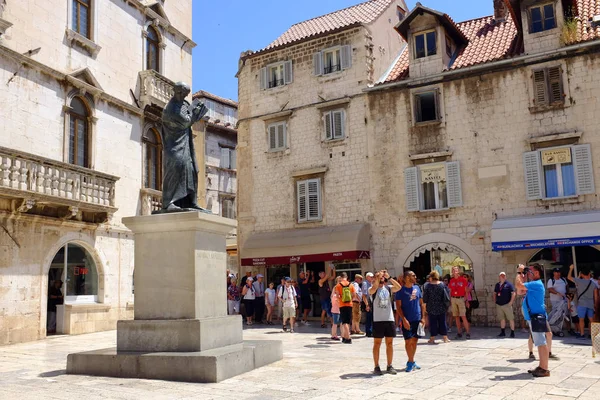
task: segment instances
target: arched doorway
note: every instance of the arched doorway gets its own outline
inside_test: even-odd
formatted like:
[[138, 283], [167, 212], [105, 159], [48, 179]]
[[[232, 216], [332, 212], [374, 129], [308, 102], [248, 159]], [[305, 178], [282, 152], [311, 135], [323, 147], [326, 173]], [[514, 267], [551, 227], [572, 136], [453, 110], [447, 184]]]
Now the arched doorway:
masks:
[[90, 303], [98, 301], [98, 271], [93, 256], [82, 246], [75, 243], [68, 243], [60, 248], [52, 260], [48, 274], [47, 328], [47, 334], [57, 333], [57, 320], [61, 304], [68, 303]]
[[411, 269], [417, 276], [419, 283], [424, 283], [427, 276], [431, 271], [437, 271], [441, 277], [450, 276], [452, 272], [452, 267], [459, 267], [460, 271], [468, 273], [472, 275], [473, 271], [473, 264], [471, 260], [463, 251], [456, 247], [446, 243], [436, 243], [425, 244], [413, 252], [405, 264], [404, 269]]

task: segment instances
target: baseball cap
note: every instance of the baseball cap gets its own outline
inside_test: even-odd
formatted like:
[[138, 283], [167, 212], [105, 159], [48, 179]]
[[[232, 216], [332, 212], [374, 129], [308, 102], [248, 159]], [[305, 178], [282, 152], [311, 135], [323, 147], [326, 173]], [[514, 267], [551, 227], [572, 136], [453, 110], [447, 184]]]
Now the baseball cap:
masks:
[[503, 275], [506, 276], [506, 273], [505, 272], [501, 272], [500, 271], [499, 276]]
[[364, 279], [362, 275], [358, 274], [356, 274], [355, 277], [355, 279]]
[[368, 277], [372, 277], [375, 275], [371, 272], [369, 272], [365, 275]]
[[253, 282], [251, 281], [255, 280], [251, 277], [247, 277], [247, 281]]
[[285, 277], [285, 281], [287, 282], [292, 280], [291, 279], [290, 277]]
[[255, 277], [260, 278], [262, 278], [265, 277], [261, 274], [259, 274]]
[[561, 268], [559, 267], [557, 267], [553, 269], [553, 272], [561, 272]]

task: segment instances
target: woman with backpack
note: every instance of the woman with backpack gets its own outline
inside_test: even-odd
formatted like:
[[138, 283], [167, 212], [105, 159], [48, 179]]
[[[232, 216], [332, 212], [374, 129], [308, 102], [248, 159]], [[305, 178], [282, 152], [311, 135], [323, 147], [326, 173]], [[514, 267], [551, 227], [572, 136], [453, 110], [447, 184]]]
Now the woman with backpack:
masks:
[[431, 336], [428, 342], [430, 344], [435, 344], [435, 339], [438, 334], [442, 336], [444, 343], [449, 343], [446, 319], [446, 315], [450, 302], [450, 294], [449, 290], [440, 279], [438, 271], [432, 271], [429, 275], [431, 279], [428, 285], [424, 288], [423, 301], [426, 305], [426, 313], [429, 323], [429, 328]]
[[334, 289], [334, 291], [340, 296], [340, 316], [342, 339], [342, 343], [351, 344], [352, 340], [350, 337], [350, 325], [352, 322], [352, 301], [355, 294], [355, 290], [352, 284], [348, 280], [347, 274], [344, 271], [341, 275], [341, 279]]

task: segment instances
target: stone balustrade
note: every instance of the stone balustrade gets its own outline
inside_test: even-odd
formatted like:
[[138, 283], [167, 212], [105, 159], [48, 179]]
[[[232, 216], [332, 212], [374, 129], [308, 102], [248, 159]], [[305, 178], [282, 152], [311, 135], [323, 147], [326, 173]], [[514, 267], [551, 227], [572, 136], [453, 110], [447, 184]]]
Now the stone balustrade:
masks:
[[6, 148], [0, 146], [0, 195], [24, 200], [23, 205], [30, 209], [38, 202], [71, 206], [78, 206], [85, 209], [88, 204], [94, 209], [115, 208], [115, 187], [118, 177], [102, 173], [89, 169]]
[[162, 209], [162, 192], [153, 189], [145, 188], [140, 189], [141, 203], [142, 207], [141, 212], [142, 216], [151, 215], [153, 211], [158, 211]]
[[139, 71], [139, 86], [140, 90], [139, 97], [141, 109], [143, 109], [148, 105], [155, 105], [164, 108], [173, 95], [174, 82], [165, 77], [153, 70]]

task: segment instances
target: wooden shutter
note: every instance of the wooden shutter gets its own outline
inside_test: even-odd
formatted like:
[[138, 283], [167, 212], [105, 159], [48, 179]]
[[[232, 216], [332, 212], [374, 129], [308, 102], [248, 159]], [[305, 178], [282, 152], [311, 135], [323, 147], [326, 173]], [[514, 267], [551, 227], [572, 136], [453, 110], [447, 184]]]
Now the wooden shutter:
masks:
[[421, 103], [421, 99], [420, 95], [415, 95], [414, 98], [414, 108], [415, 108], [414, 112], [415, 118], [415, 122], [422, 122], [422, 114]]
[[447, 194], [448, 200], [448, 208], [456, 207], [460, 207], [463, 205], [462, 192], [461, 180], [460, 171], [460, 167], [459, 162], [447, 162], [446, 165]]
[[538, 151], [533, 151], [524, 153], [524, 174], [525, 178], [527, 199], [531, 200], [541, 199], [545, 196], [542, 187], [542, 175], [540, 155]]
[[333, 122], [333, 138], [335, 139], [344, 137], [344, 111], [342, 110], [338, 110], [340, 111], [335, 111], [330, 114], [332, 114]]
[[314, 75], [318, 76], [323, 75], [323, 56], [322, 52], [318, 52], [313, 55], [313, 57]]
[[561, 70], [560, 65], [556, 67], [548, 68], [547, 71], [548, 86], [549, 102], [550, 104], [557, 103], [562, 103], [564, 99], [563, 94], [562, 81]]
[[340, 57], [341, 58], [340, 62], [341, 68], [342, 70], [350, 68], [352, 65], [352, 49], [350, 45], [343, 45], [345, 46], [341, 46]]
[[435, 107], [436, 115], [436, 120], [440, 121], [441, 119], [440, 99], [440, 91], [439, 89], [435, 89], [434, 92]]
[[292, 83], [293, 79], [292, 61], [287, 61], [285, 62], [284, 63], [284, 84], [288, 84]]
[[297, 181], [297, 193], [298, 215], [298, 222], [303, 222], [307, 221], [308, 191], [308, 181]]
[[411, 212], [415, 211], [419, 211], [419, 189], [418, 168], [416, 167], [406, 168], [404, 173], [405, 175], [405, 183], [406, 201], [407, 211]]
[[576, 182], [577, 194], [581, 195], [588, 194], [595, 194], [595, 188], [593, 172], [592, 157], [590, 144], [584, 144], [582, 145], [576, 145], [571, 148], [573, 160], [574, 160], [574, 166]]
[[546, 90], [547, 92], [546, 69], [542, 69], [533, 71], [534, 89], [534, 97], [535, 105], [538, 106], [547, 104], [548, 100], [547, 99], [547, 95]]
[[277, 149], [277, 125], [273, 124], [268, 127], [269, 150], [273, 150]]
[[260, 69], [260, 89], [263, 90], [267, 89], [268, 87], [268, 74], [266, 66], [265, 68]]
[[221, 168], [225, 168], [229, 169], [230, 167], [230, 157], [229, 149], [225, 148], [221, 148], [221, 160], [220, 164]]
[[236, 150], [230, 150], [230, 168], [232, 169], [236, 169], [237, 159], [237, 155]]
[[286, 137], [285, 139], [286, 133], [286, 125], [285, 123], [281, 123], [277, 125], [277, 148], [284, 149], [286, 146]]
[[325, 130], [325, 135], [327, 140], [329, 140], [333, 139], [332, 122], [332, 114], [331, 112], [327, 112], [324, 116]]
[[321, 220], [321, 202], [320, 183], [320, 179], [312, 179], [307, 181], [308, 183], [308, 220]]

